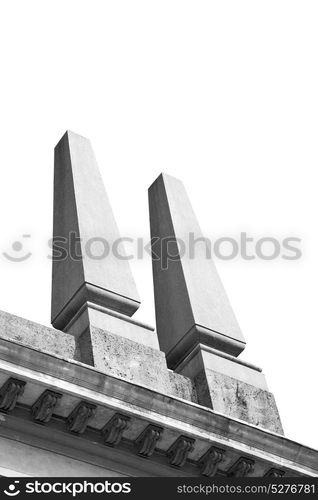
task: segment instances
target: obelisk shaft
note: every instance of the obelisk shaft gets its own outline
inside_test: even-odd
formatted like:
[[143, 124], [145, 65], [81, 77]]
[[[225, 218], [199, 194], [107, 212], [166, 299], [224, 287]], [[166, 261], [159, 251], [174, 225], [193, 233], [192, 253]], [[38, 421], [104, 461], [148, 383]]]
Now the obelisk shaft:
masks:
[[131, 316], [139, 306], [139, 298], [128, 260], [116, 258], [113, 249], [114, 243], [119, 254], [124, 254], [120, 236], [89, 139], [68, 131], [62, 138], [55, 149], [53, 253], [52, 308], [52, 325], [63, 330], [84, 303], [88, 302]]
[[244, 339], [214, 264], [207, 254], [206, 247], [202, 241], [192, 242], [203, 239], [202, 234], [182, 182], [165, 174], [161, 174], [149, 189], [149, 202], [153, 257], [153, 270], [157, 331], [161, 348], [166, 354], [169, 367], [175, 368], [195, 345], [201, 343], [229, 354], [236, 356], [245, 348]]

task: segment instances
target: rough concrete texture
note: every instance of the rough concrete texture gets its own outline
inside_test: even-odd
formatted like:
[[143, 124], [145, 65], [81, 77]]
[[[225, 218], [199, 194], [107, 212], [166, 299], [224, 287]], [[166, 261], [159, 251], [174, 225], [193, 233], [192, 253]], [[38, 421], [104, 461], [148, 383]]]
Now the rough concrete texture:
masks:
[[274, 397], [270, 392], [217, 372], [210, 370], [202, 370], [195, 379], [195, 383], [198, 397], [198, 403], [214, 409], [214, 410], [230, 417], [236, 418], [279, 434], [283, 434], [282, 426]]
[[58, 330], [53, 329], [2, 311], [0, 311], [0, 337], [20, 343], [41, 351], [60, 356], [66, 359], [73, 359], [75, 356], [75, 341], [73, 337]]
[[194, 382], [188, 377], [168, 370], [164, 353], [121, 336], [93, 327], [77, 339], [70, 335], [10, 314], [0, 311], [0, 337], [9, 340], [22, 344], [37, 350], [68, 359], [73, 359], [92, 366], [104, 373], [149, 387], [154, 390], [190, 401], [204, 405], [231, 417], [237, 418], [278, 433], [283, 434], [282, 428], [273, 395], [266, 391], [212, 370], [204, 369], [195, 377]]
[[197, 397], [196, 390], [194, 383], [190, 378], [169, 370], [169, 374], [171, 387], [171, 394], [182, 399], [190, 401], [197, 403], [198, 401]]
[[73, 359], [92, 366], [105, 373], [150, 387], [155, 390], [176, 396], [189, 401], [197, 402], [194, 385], [189, 378], [169, 371], [167, 367], [164, 353], [156, 349], [151, 348], [115, 334], [109, 333], [103, 330], [92, 327], [91, 334], [88, 329], [81, 337], [77, 339], [73, 336], [8, 313], [0, 311], [0, 338], [8, 339], [46, 353], [59, 356], [65, 359]]
[[120, 336], [109, 333], [95, 327], [91, 327], [91, 343], [94, 362], [94, 366], [105, 373], [131, 381], [135, 383], [144, 385], [165, 393], [171, 393], [169, 373], [167, 367], [165, 357], [162, 352]]

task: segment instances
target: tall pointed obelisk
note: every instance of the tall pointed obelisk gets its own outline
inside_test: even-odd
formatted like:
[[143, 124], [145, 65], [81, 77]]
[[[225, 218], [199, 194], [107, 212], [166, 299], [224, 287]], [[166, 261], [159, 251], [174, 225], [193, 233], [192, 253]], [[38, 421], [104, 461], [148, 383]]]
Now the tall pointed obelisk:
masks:
[[[153, 267], [157, 325], [160, 347], [166, 352], [168, 363], [172, 369], [180, 362], [187, 352], [199, 342], [232, 355], [236, 356], [245, 348], [245, 342], [221, 281], [212, 260], [206, 257], [207, 251], [203, 236], [181, 181], [162, 173], [149, 189], [149, 198], [153, 259]], [[197, 242], [192, 250], [189, 248], [190, 240]], [[182, 247], [180, 252], [177, 240]]]
[[265, 378], [260, 369], [236, 358], [245, 348], [245, 342], [213, 262], [208, 255], [202, 234], [182, 182], [165, 174], [161, 174], [149, 189], [149, 204], [153, 259], [153, 272], [157, 330], [160, 347], [166, 354], [168, 366], [176, 371], [193, 379], [197, 390], [199, 402], [220, 412], [278, 432], [283, 432], [273, 396], [268, 390]]
[[[128, 261], [116, 259], [111, 249], [113, 244], [121, 238], [99, 171], [93, 151], [88, 139], [69, 131], [62, 137], [55, 149], [54, 204], [53, 251], [55, 255], [53, 262], [52, 305], [52, 324], [57, 328], [64, 329], [80, 305], [87, 300], [129, 316], [133, 315], [140, 305], [138, 294]], [[124, 253], [124, 248], [119, 249]]]
[[123, 257], [125, 253], [119, 232], [89, 140], [68, 130], [55, 148], [54, 185], [53, 263], [51, 323], [54, 327], [74, 335], [77, 340], [80, 360], [103, 369], [106, 355], [102, 331], [109, 332], [158, 350], [157, 336], [152, 328], [130, 318], [139, 307], [140, 301], [128, 260]]

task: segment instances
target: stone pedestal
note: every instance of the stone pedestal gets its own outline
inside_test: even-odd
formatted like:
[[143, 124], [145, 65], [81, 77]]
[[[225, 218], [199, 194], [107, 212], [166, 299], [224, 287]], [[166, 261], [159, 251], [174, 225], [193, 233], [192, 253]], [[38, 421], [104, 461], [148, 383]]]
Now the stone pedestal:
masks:
[[104, 373], [145, 385], [153, 387], [160, 391], [170, 392], [170, 380], [164, 353], [160, 351], [156, 334], [153, 328], [114, 311], [99, 307], [91, 303], [85, 303], [65, 328], [65, 332], [71, 334], [75, 339], [76, 353], [77, 359], [86, 364], [91, 365]]
[[260, 368], [200, 344], [183, 360], [176, 369], [177, 372], [192, 379], [195, 385], [199, 404], [209, 407], [218, 412], [250, 423], [280, 434], [284, 434], [273, 394], [269, 392], [265, 377]]

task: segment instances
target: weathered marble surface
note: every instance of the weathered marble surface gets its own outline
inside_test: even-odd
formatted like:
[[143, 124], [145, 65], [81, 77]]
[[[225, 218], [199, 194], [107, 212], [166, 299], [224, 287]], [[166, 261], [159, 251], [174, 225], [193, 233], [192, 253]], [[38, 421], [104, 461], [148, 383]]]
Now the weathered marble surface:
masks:
[[[0, 338], [7, 339], [43, 352], [61, 357], [65, 359], [75, 360], [93, 366], [104, 373], [123, 378], [132, 382], [150, 387], [155, 390], [180, 397], [184, 399], [196, 402], [195, 390], [190, 378], [168, 371], [164, 353], [158, 350], [123, 337], [97, 328], [91, 327], [91, 337], [85, 333], [79, 338], [8, 313], [0, 311]], [[93, 343], [94, 357], [91, 348], [91, 338]]]
[[223, 374], [207, 369], [196, 376], [195, 382], [199, 403], [209, 407], [216, 411], [266, 429], [279, 434], [283, 434], [283, 430], [276, 404], [273, 394], [267, 391]]
[[105, 373], [148, 386], [161, 392], [170, 393], [171, 389], [169, 375], [164, 354], [162, 352], [120, 336], [92, 327], [91, 330], [91, 339], [94, 352], [94, 366], [98, 369]]
[[[99, 466], [104, 471], [104, 475], [163, 476], [197, 476], [201, 474], [202, 459], [212, 446], [225, 451], [218, 467], [224, 478], [241, 461], [252, 461], [253, 467], [249, 475], [261, 478], [274, 468], [285, 472], [285, 477], [318, 476], [317, 451], [279, 435], [204, 407], [101, 372], [94, 367], [63, 359], [6, 339], [0, 339], [0, 388], [4, 385], [9, 377], [25, 382], [25, 390], [19, 395], [17, 404], [10, 414], [1, 413], [0, 439], [1, 443], [0, 469], [5, 476], [4, 468], [8, 468], [17, 473], [36, 475], [54, 475], [64, 470], [66, 475], [100, 475]], [[61, 395], [49, 424], [39, 425], [30, 419], [31, 408], [47, 389]], [[84, 402], [96, 406], [96, 410], [92, 416], [83, 438], [69, 431], [67, 423], [75, 408]], [[122, 441], [114, 447], [105, 446], [101, 431], [111, 420], [116, 413], [128, 417], [129, 423], [124, 430]], [[139, 456], [135, 443], [138, 438], [149, 425], [160, 427], [162, 431], [154, 453], [146, 459]], [[183, 467], [170, 467], [167, 452], [181, 437], [195, 441]], [[32, 450], [25, 449], [25, 445], [30, 445]]]
[[58, 330], [53, 329], [6, 312], [0, 311], [0, 337], [26, 345], [38, 350], [60, 356], [66, 359], [74, 359], [75, 355], [75, 341], [73, 337]]
[[180, 398], [186, 400], [198, 403], [197, 393], [194, 382], [190, 378], [169, 370], [169, 374], [171, 387], [171, 393]]

